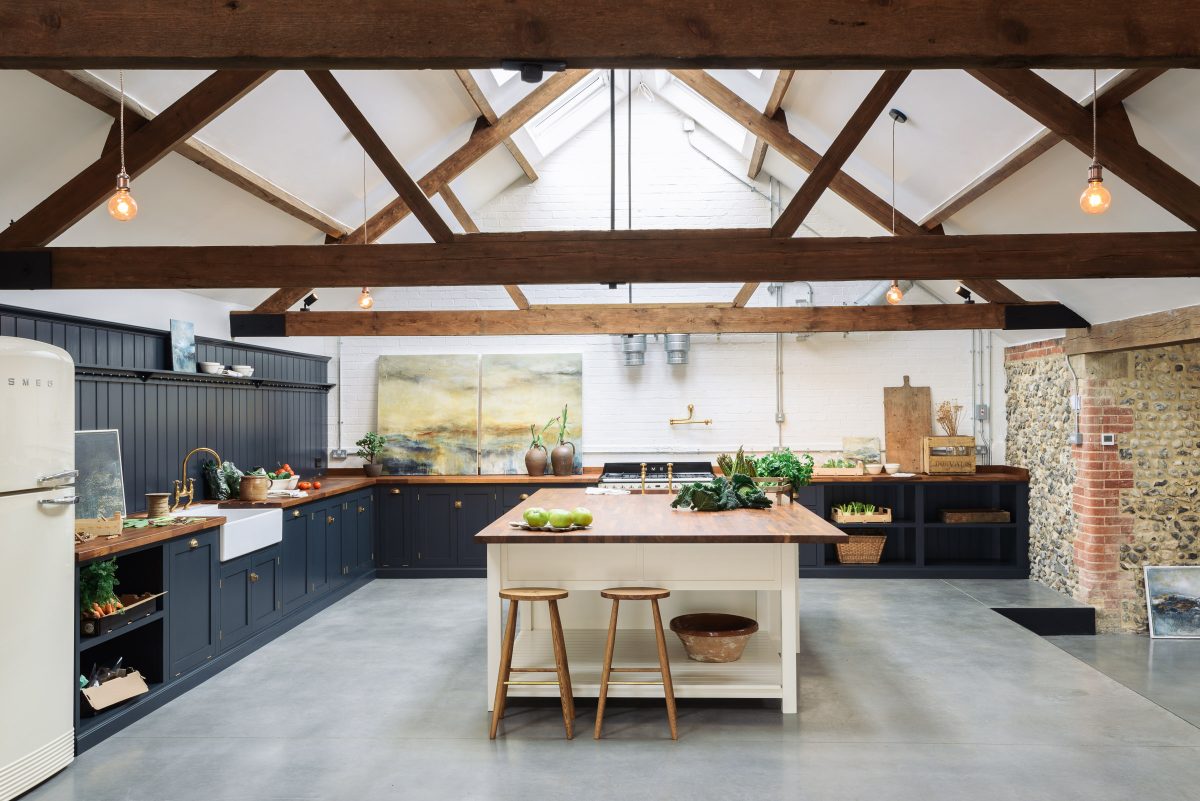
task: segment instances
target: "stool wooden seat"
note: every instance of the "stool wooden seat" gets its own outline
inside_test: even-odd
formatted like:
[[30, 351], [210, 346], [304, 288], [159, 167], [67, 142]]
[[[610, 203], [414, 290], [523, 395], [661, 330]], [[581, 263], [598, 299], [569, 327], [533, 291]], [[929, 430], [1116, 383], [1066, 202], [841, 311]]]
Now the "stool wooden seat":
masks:
[[[500, 719], [503, 715], [509, 686], [516, 685], [555, 685], [559, 687], [566, 737], [572, 740], [575, 710], [564, 637], [557, 602], [568, 597], [568, 591], [556, 588], [527, 587], [503, 589], [499, 593], [500, 597], [510, 602], [503, 638], [500, 668], [498, 675], [493, 714], [490, 726], [490, 739], [496, 739]], [[549, 604], [551, 639], [555, 663], [555, 667], [530, 667], [512, 668], [512, 660], [516, 631], [518, 606], [521, 601], [545, 601]], [[556, 680], [534, 681], [513, 681], [510, 676], [514, 673], [556, 673]]]
[[[673, 740], [678, 739], [677, 730], [676, 707], [665, 638], [658, 601], [669, 596], [671, 591], [663, 588], [639, 587], [620, 587], [601, 590], [601, 596], [613, 601], [602, 670], [594, 735], [594, 739], [600, 739], [609, 685], [650, 685], [659, 684], [663, 686], [671, 736]], [[616, 667], [612, 665], [617, 628], [619, 604], [623, 600], [650, 600], [655, 631], [659, 665], [655, 667]], [[612, 681], [610, 677], [613, 672], [624, 673], [660, 673], [661, 681]]]
[[669, 597], [670, 591], [662, 588], [642, 587], [620, 587], [601, 590], [601, 597], [612, 600], [657, 600]]

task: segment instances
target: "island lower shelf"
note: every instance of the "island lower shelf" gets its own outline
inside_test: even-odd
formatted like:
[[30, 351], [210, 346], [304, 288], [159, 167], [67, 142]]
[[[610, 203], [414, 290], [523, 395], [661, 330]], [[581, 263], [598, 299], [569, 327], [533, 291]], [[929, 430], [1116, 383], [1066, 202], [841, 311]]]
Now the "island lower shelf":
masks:
[[[689, 659], [677, 637], [667, 631], [667, 647], [675, 694], [678, 698], [780, 698], [784, 695], [780, 653], [780, 641], [760, 633], [751, 638], [741, 659], [730, 663], [703, 663]], [[602, 629], [566, 629], [564, 633], [574, 695], [578, 697], [597, 697], [607, 631]], [[613, 658], [615, 665], [638, 667], [658, 666], [655, 636], [652, 630], [620, 629]], [[554, 663], [550, 632], [546, 629], [521, 632], [515, 639], [513, 667], [552, 667]], [[612, 685], [608, 697], [662, 698], [662, 686], [654, 685]], [[551, 685], [514, 685], [509, 688], [509, 697], [559, 697], [558, 687]], [[657, 672], [623, 674], [620, 679], [634, 681], [658, 681]], [[513, 680], [553, 679], [553, 674], [514, 674]]]

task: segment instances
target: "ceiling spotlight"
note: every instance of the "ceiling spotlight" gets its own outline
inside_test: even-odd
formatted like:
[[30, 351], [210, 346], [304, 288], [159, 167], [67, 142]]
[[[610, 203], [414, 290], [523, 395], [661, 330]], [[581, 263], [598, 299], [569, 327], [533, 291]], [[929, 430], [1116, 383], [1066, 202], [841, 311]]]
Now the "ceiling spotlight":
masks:
[[889, 304], [894, 305], [900, 304], [904, 297], [904, 293], [897, 281], [893, 280], [891, 286], [887, 291], [886, 295], [886, 299]]
[[973, 304], [975, 303], [970, 290], [961, 284], [959, 284], [955, 290], [955, 294], [962, 298], [966, 304]]
[[544, 71], [561, 72], [567, 67], [564, 61], [530, 61], [504, 60], [501, 65], [504, 70], [518, 71], [523, 82], [530, 83], [538, 83], [543, 79]]
[[309, 311], [311, 306], [315, 304], [318, 300], [317, 293], [313, 292], [303, 299], [303, 303], [301, 311]]
[[365, 310], [371, 309], [374, 305], [374, 301], [369, 288], [364, 286], [359, 297], [357, 302], [359, 307]]

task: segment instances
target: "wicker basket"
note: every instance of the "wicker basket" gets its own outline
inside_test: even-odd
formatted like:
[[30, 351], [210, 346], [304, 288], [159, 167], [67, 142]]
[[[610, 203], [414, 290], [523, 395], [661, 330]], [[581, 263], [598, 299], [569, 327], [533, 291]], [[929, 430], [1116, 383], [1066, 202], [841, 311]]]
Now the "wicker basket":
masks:
[[876, 564], [880, 562], [884, 546], [887, 538], [887, 534], [849, 534], [849, 542], [836, 544], [838, 559], [841, 564]]

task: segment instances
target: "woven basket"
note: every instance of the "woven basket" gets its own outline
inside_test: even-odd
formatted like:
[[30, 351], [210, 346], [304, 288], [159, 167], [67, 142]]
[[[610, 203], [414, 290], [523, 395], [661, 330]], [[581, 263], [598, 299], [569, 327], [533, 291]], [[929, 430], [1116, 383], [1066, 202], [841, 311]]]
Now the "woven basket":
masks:
[[849, 542], [836, 544], [839, 563], [844, 564], [879, 564], [887, 537], [887, 534], [850, 534]]

